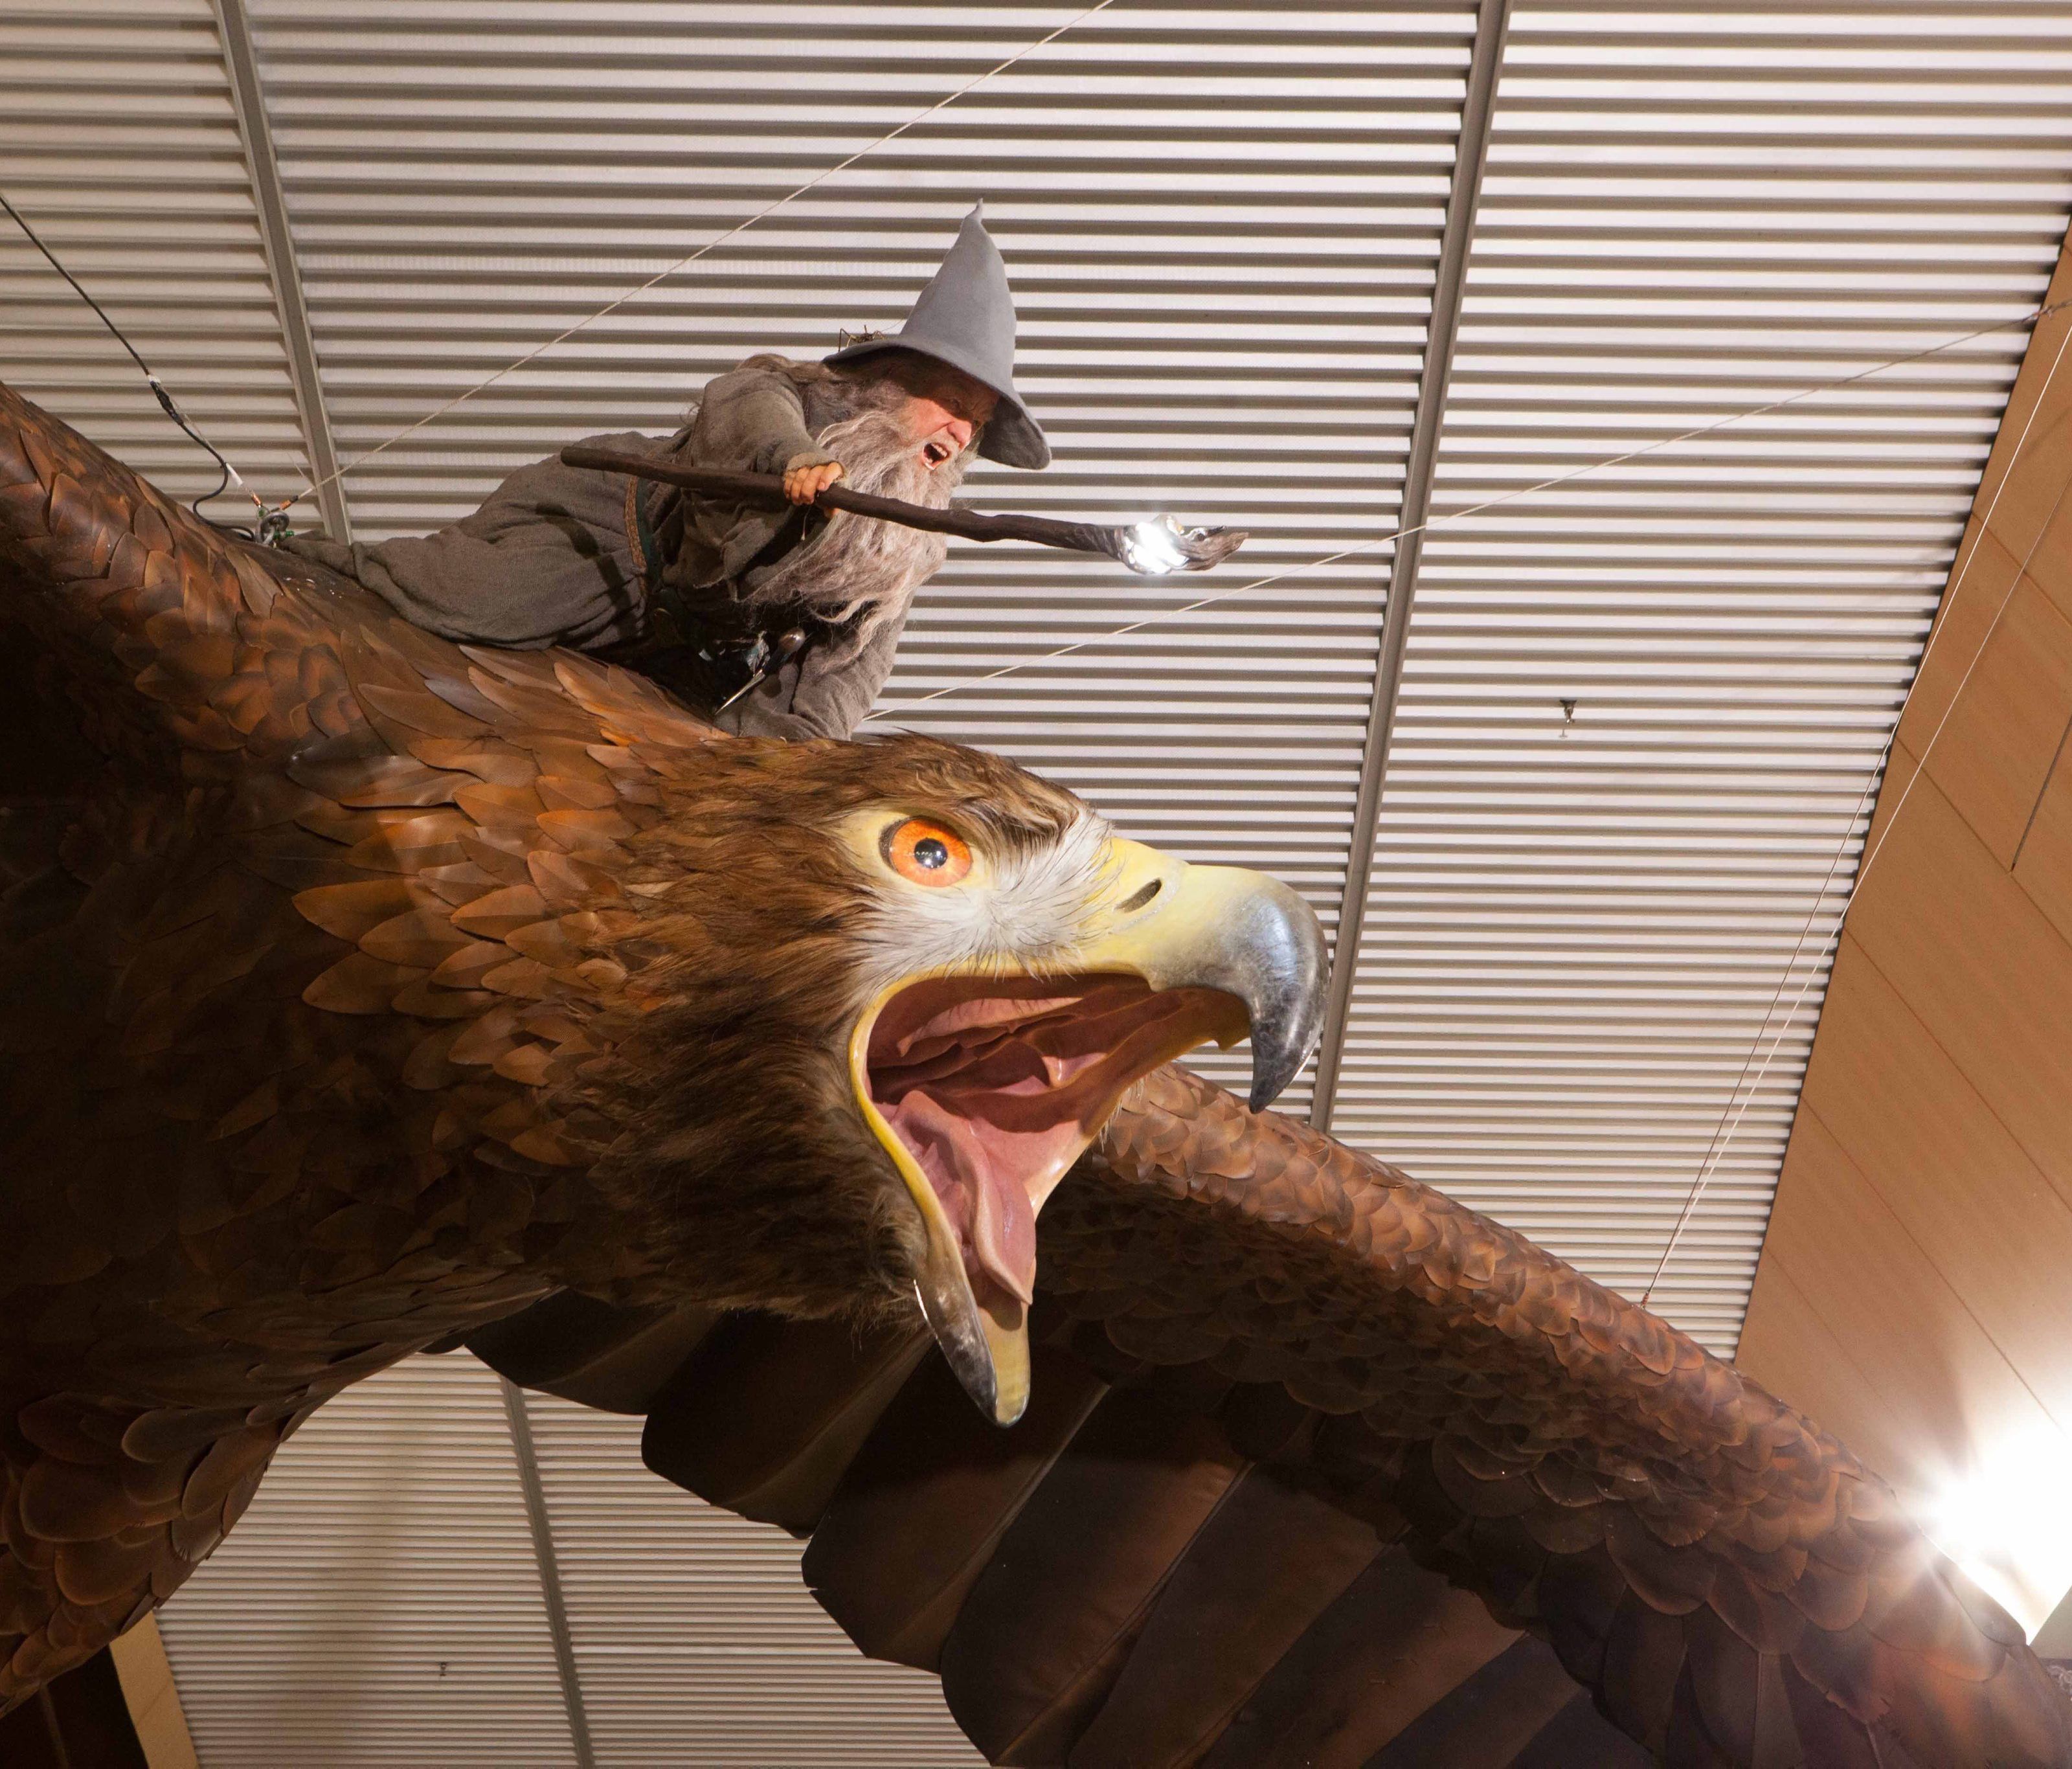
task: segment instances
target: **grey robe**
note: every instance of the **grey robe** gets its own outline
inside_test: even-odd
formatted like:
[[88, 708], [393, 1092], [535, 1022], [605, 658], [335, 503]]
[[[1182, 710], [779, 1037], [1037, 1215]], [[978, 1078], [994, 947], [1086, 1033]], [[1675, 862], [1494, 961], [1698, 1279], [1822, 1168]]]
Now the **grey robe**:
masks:
[[[616, 654], [636, 668], [657, 627], [657, 606], [665, 582], [690, 612], [724, 633], [741, 628], [741, 601], [776, 554], [819, 542], [828, 525], [813, 513], [720, 504], [650, 483], [644, 507], [659, 557], [643, 557], [626, 476], [566, 467], [553, 456], [513, 472], [472, 516], [427, 536], [348, 545], [310, 537], [290, 541], [290, 549], [356, 578], [416, 624], [450, 638], [519, 649], [559, 645]], [[590, 446], [643, 454], [676, 454], [698, 465], [776, 474], [796, 459], [829, 461], [814, 435], [836, 418], [825, 368], [761, 355], [708, 385], [691, 422], [668, 438], [626, 432], [586, 438]], [[914, 582], [877, 619], [812, 626], [808, 648], [719, 716], [722, 726], [746, 734], [846, 738], [869, 710], [890, 669]]]

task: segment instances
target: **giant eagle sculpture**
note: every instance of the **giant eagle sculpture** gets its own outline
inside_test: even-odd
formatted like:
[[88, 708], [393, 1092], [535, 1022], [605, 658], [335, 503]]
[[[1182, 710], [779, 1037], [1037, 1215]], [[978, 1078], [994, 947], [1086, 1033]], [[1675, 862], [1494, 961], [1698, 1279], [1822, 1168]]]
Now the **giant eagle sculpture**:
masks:
[[992, 756], [919, 738], [848, 746], [722, 738], [638, 678], [562, 653], [457, 648], [401, 623], [358, 587], [232, 541], [179, 509], [60, 422], [0, 388], [0, 1698], [19, 1699], [168, 1598], [248, 1505], [282, 1441], [360, 1376], [461, 1340], [521, 1380], [647, 1413], [654, 1467], [748, 1514], [812, 1535], [805, 1570], [823, 1601], [866, 1651], [935, 1669], [954, 1713], [994, 1760], [1037, 1765], [1818, 1765], [1818, 1769], [2072, 1765], [2072, 1713], [2016, 1627], [1937, 1553], [1849, 1452], [1733, 1369], [1527, 1240], [1301, 1125], [1247, 1107], [1172, 1058], [1250, 1031], [1255, 1108], [1286, 1082], [1314, 1036], [1318, 936], [1285, 889], [1248, 873], [1187, 866], [1116, 837], [1072, 796]]

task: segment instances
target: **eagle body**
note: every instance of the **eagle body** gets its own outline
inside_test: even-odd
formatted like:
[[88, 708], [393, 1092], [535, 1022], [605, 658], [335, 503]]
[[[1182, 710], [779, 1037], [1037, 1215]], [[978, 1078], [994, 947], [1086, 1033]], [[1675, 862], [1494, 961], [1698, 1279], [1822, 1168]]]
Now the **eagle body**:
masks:
[[[1264, 880], [1181, 865], [1116, 838], [1079, 800], [992, 756], [923, 739], [790, 745], [722, 737], [640, 680], [569, 654], [465, 649], [410, 627], [356, 586], [220, 537], [49, 416], [0, 388], [0, 602], [7, 763], [0, 805], [0, 1703], [75, 1665], [172, 1592], [238, 1519], [283, 1438], [343, 1386], [420, 1348], [463, 1337], [518, 1378], [648, 1413], [650, 1463], [720, 1501], [811, 1533], [815, 1589], [866, 1650], [938, 1669], [958, 1718], [997, 1761], [1038, 1763], [1671, 1762], [1763, 1769], [2072, 1765], [2072, 1714], [2007, 1617], [1920, 1538], [1880, 1479], [1812, 1425], [1646, 1313], [1408, 1178], [1162, 1065], [1203, 1038], [1253, 1037], [1256, 1107], [1302, 1059], [1319, 982], [1314, 931]], [[1516, 1738], [1449, 1758], [1432, 1743], [1507, 1665]]]
[[867, 804], [965, 807], [1001, 852], [1050, 852], [1092, 819], [1079, 801], [990, 757], [916, 739], [870, 747], [724, 738], [636, 677], [561, 654], [465, 653], [403, 623], [357, 586], [274, 563], [188, 519], [68, 430], [0, 389], [0, 476], [18, 566], [44, 590], [8, 594], [9, 641], [34, 669], [35, 774], [10, 780], [0, 902], [0, 1104], [10, 1129], [0, 1214], [0, 1691], [14, 1696], [88, 1654], [175, 1587], [236, 1518], [282, 1438], [345, 1383], [565, 1287], [624, 1305], [697, 1300], [851, 1315], [910, 1302], [919, 1224], [896, 1211], [882, 1152], [850, 1099], [842, 1043], [877, 974], [872, 895], [828, 831]]

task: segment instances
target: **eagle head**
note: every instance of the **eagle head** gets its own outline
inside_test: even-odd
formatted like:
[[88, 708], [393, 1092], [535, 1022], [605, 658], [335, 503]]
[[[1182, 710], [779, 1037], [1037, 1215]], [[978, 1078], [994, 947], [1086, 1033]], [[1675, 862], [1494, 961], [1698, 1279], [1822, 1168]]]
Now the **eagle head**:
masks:
[[1255, 1108], [1277, 1096], [1308, 1057], [1320, 1029], [1324, 947], [1314, 914], [1288, 887], [1249, 870], [1191, 865], [1118, 836], [1080, 799], [994, 756], [912, 735], [860, 743], [716, 743], [659, 822], [638, 839], [628, 884], [645, 909], [615, 956], [637, 966], [646, 1010], [601, 1103], [619, 1131], [597, 1170], [612, 1196], [639, 1201], [666, 1236], [668, 1269], [682, 1287], [804, 1314], [918, 1307], [980, 1408], [1003, 1425], [1019, 1417], [1028, 1393], [1027, 1313], [1034, 1293], [1037, 1213], [1136, 1079], [1202, 1043], [1252, 1040]]

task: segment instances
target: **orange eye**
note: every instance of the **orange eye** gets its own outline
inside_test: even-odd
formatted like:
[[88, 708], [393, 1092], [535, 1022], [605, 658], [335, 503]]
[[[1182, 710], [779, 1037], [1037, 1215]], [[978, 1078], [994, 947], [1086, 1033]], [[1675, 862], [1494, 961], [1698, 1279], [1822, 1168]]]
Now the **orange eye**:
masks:
[[881, 839], [881, 852], [890, 868], [911, 882], [931, 887], [955, 884], [963, 879], [971, 869], [972, 856], [965, 841], [951, 830], [927, 820], [911, 818], [889, 828]]

